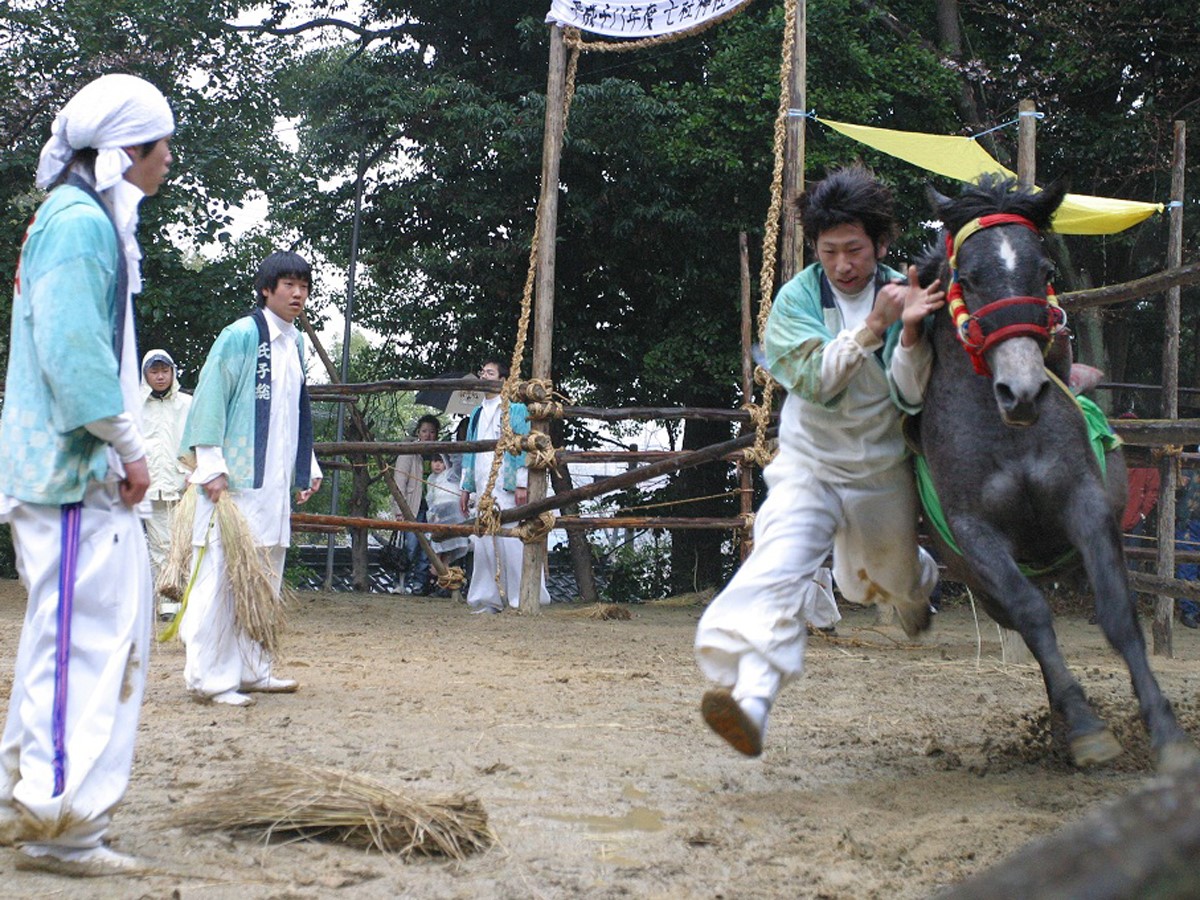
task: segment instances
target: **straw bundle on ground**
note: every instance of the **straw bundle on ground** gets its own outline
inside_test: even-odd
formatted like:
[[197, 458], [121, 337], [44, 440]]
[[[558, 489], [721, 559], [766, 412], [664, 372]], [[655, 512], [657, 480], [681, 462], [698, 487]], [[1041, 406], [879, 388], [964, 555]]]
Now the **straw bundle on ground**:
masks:
[[706, 606], [716, 594], [715, 588], [708, 588], [700, 591], [686, 593], [659, 599], [654, 599], [646, 602], [651, 605], [670, 607], [681, 607]]
[[401, 856], [406, 860], [415, 857], [447, 857], [458, 860], [489, 847], [495, 839], [480, 801], [458, 795], [424, 802], [399, 793], [366, 778], [330, 770], [274, 763], [243, 775], [238, 781], [181, 810], [178, 816], [182, 824], [201, 831], [229, 831], [259, 833], [265, 841], [276, 837], [330, 840]]
[[631, 612], [627, 607], [616, 604], [595, 603], [582, 608], [569, 610], [566, 615], [583, 618], [598, 620], [631, 620]]
[[185, 593], [191, 575], [192, 557], [193, 524], [196, 507], [196, 490], [189, 485], [172, 513], [171, 522], [171, 540], [169, 553], [159, 574], [156, 586], [158, 592], [172, 601], [181, 601]]
[[286, 599], [281, 591], [275, 591], [275, 576], [257, 545], [248, 522], [227, 492], [222, 494], [216, 505], [215, 513], [224, 553], [226, 571], [234, 598], [234, 616], [237, 627], [252, 639], [260, 643], [270, 654], [278, 652], [279, 637], [285, 623], [286, 613]]

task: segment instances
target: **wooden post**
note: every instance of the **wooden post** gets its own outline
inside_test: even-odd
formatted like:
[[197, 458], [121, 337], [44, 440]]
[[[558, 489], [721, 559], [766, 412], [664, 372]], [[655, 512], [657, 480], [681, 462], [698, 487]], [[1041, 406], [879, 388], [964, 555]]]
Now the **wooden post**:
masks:
[[[552, 24], [549, 29], [550, 45], [544, 133], [541, 190], [538, 206], [538, 241], [535, 297], [532, 378], [551, 378], [556, 232], [560, 161], [565, 120], [565, 46], [561, 27]], [[542, 575], [547, 557], [547, 537], [524, 546], [519, 608], [523, 614], [536, 615], [541, 613], [539, 599]], [[540, 468], [529, 471], [528, 497], [531, 503], [543, 500], [547, 493], [547, 473]], [[536, 420], [531, 427], [534, 432], [548, 433], [549, 426], [546, 420]]]
[[[754, 364], [752, 356], [753, 325], [750, 265], [747, 233], [739, 232], [739, 248], [741, 312], [742, 378], [742, 396], [744, 405], [753, 403], [753, 374]], [[744, 518], [753, 511], [753, 466], [743, 460], [738, 463], [740, 513]], [[750, 553], [750, 533], [744, 532], [739, 548], [740, 558], [743, 562]], [[749, 423], [744, 423], [739, 433], [744, 434], [754, 426]]]
[[[1180, 471], [1179, 456], [1165, 454], [1160, 463], [1161, 485], [1157, 531], [1159, 553], [1156, 572], [1161, 578], [1173, 578], [1175, 573], [1176, 490]], [[1160, 416], [1165, 419], [1178, 419], [1178, 407], [1180, 323], [1180, 287], [1172, 287], [1167, 290], [1164, 317], [1165, 331], [1162, 352], [1162, 401]], [[1174, 136], [1167, 263], [1168, 267], [1179, 266], [1182, 260], [1182, 240], [1186, 130], [1185, 121], [1175, 121]], [[1152, 628], [1152, 651], [1154, 655], [1173, 657], [1173, 627], [1174, 597], [1160, 595], [1156, 598]]]
[[[1031, 186], [1035, 184], [1036, 174], [1036, 118], [1033, 114], [1037, 108], [1032, 100], [1023, 100], [1019, 102], [1018, 133], [1018, 182], [1023, 186]], [[1033, 660], [1032, 654], [1018, 632], [997, 626], [1000, 635], [1001, 653], [1002, 661], [1008, 664], [1031, 664]]]
[[785, 151], [784, 188], [782, 220], [782, 248], [780, 264], [781, 285], [791, 279], [803, 266], [803, 232], [795, 202], [804, 187], [806, 118], [798, 113], [806, 110], [806, 0], [797, 0], [795, 29], [793, 41], [793, 61], [789, 91], [789, 109], [799, 111], [788, 116], [786, 127], [787, 142]]
[[1023, 186], [1033, 186], [1036, 182], [1036, 104], [1031, 100], [1021, 100], [1018, 107], [1018, 183]]

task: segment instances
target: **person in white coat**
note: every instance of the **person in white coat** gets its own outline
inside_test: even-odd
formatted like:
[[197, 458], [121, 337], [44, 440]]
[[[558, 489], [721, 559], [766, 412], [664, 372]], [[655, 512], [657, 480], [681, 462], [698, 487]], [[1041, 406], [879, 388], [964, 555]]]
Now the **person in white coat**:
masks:
[[[472, 537], [473, 565], [467, 601], [473, 613], [488, 614], [519, 607], [523, 564], [523, 544], [518, 538], [484, 535]], [[528, 473], [525, 454], [504, 453], [497, 479], [491, 494], [499, 510], [509, 510], [527, 503]], [[479, 498], [487, 488], [492, 466], [493, 453], [468, 453], [463, 455], [460, 501], [460, 514], [467, 517], [473, 497], [477, 508]], [[502, 432], [502, 396], [497, 392], [485, 390], [486, 399], [470, 414], [466, 440], [499, 440]], [[515, 434], [527, 434], [530, 430], [526, 406], [520, 403], [511, 403], [509, 409], [511, 430]], [[508, 378], [509, 368], [502, 360], [485, 360], [478, 374], [481, 379], [498, 380]], [[551, 603], [543, 572], [540, 579], [539, 604], [544, 605]]]
[[[144, 355], [142, 363], [143, 393], [142, 421], [151, 481], [146, 497], [151, 505], [151, 513], [145, 524], [153, 577], [156, 584], [170, 549], [172, 514], [182, 496], [188, 472], [179, 461], [179, 448], [192, 397], [179, 389], [176, 364], [170, 354], [164, 349], [152, 349]], [[159, 596], [158, 609], [160, 616], [167, 617], [178, 611], [179, 603]]]

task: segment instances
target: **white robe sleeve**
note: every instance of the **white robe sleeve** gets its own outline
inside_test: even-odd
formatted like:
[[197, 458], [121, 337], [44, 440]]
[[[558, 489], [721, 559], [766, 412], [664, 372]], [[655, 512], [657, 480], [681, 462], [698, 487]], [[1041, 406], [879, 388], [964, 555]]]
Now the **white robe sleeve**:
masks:
[[833, 340], [827, 343], [822, 352], [820, 402], [828, 402], [844, 390], [865, 359], [883, 345], [883, 341], [865, 324], [854, 330], [844, 330], [838, 333]]
[[228, 475], [228, 468], [224, 459], [221, 447], [209, 445], [198, 445], [194, 448], [196, 456], [196, 467], [187, 480], [193, 484], [206, 484], [221, 475]]
[[911, 406], [918, 407], [922, 404], [925, 390], [928, 384], [932, 366], [932, 349], [928, 340], [923, 337], [911, 347], [906, 348], [898, 342], [891, 357], [890, 370], [893, 382], [902, 400]]

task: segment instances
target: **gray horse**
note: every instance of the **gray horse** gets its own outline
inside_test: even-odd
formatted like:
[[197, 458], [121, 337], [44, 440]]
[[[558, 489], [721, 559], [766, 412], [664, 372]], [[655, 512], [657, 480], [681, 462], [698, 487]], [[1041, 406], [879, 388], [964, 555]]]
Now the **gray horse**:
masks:
[[1071, 360], [1057, 304], [1047, 300], [1052, 264], [1040, 237], [1066, 192], [1061, 182], [1038, 192], [1021, 189], [1010, 179], [986, 177], [953, 200], [930, 190], [930, 201], [948, 233], [947, 244], [927, 253], [919, 263], [922, 284], [940, 276], [949, 287], [947, 307], [934, 316], [933, 339], [935, 362], [918, 428], [924, 470], [923, 500], [935, 491], [943, 513], [941, 532], [934, 533], [935, 544], [950, 571], [970, 587], [994, 621], [1020, 633], [1041, 668], [1051, 707], [1065, 719], [1070, 752], [1077, 766], [1096, 765], [1118, 756], [1122, 748], [1104, 722], [1096, 715], [1060, 653], [1047, 600], [1033, 582], [1040, 576], [1082, 566], [1094, 591], [1097, 620], [1109, 642], [1125, 660], [1160, 771], [1178, 770], [1200, 758], [1152, 674], [1128, 583], [1118, 521], [1125, 502], [1125, 466], [1118, 448], [1097, 449], [1097, 442], [1109, 436], [1101, 413], [1099, 427], [1090, 432], [1080, 404], [1066, 386]]

